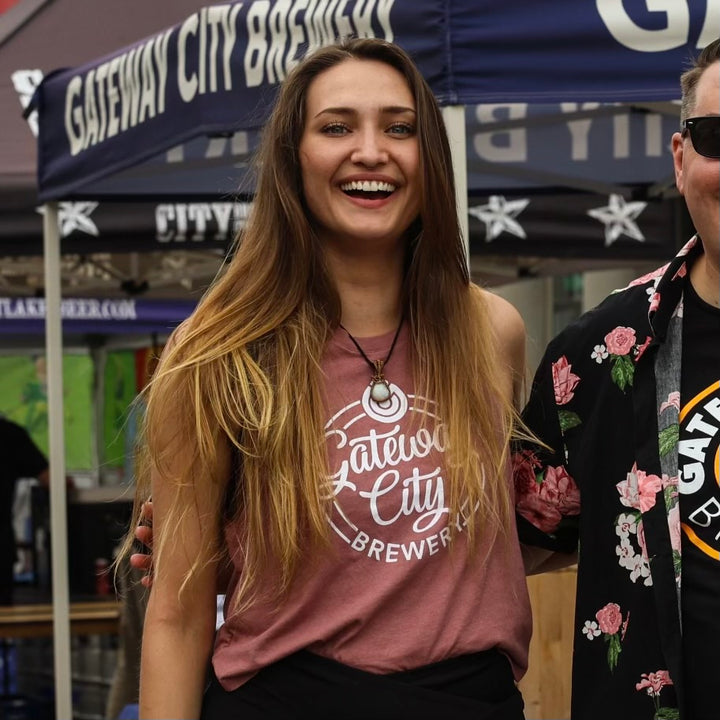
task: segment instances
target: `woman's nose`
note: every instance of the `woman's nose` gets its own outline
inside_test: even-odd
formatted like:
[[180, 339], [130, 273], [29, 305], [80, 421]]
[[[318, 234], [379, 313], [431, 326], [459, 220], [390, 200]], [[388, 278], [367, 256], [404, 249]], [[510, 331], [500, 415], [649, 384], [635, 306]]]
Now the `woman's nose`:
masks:
[[356, 163], [371, 167], [385, 163], [388, 159], [388, 153], [386, 145], [387, 139], [384, 133], [368, 129], [357, 133], [357, 144], [351, 156], [351, 160]]

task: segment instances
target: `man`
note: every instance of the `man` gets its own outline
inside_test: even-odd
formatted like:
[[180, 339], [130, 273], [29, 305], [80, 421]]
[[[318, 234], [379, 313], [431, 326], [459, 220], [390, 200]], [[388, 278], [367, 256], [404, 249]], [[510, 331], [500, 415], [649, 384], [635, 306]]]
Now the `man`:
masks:
[[554, 549], [579, 551], [573, 670], [572, 720], [679, 718], [705, 720], [718, 718], [717, 681], [720, 665], [720, 247], [720, 39], [703, 50], [695, 66], [682, 75], [682, 129], [671, 138], [676, 180], [698, 233], [670, 264], [618, 291], [559, 335], [549, 346], [539, 368], [525, 415], [526, 424], [549, 447], [541, 449], [526, 443], [514, 456], [519, 514], [532, 525], [521, 523], [521, 539], [531, 544], [538, 540], [537, 529], [547, 533]]
[[48, 464], [46, 458], [34, 443], [24, 428], [0, 416], [0, 605], [12, 605], [13, 585], [13, 567], [16, 557], [15, 538], [12, 525], [12, 512], [16, 481], [24, 477], [36, 477], [43, 485], [48, 485]]

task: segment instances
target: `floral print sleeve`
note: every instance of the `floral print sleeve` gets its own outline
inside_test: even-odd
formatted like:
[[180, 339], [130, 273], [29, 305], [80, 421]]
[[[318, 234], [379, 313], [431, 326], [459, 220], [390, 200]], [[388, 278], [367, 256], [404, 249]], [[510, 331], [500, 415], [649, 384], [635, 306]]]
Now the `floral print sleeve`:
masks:
[[[543, 546], [562, 552], [573, 552], [577, 546], [576, 525], [580, 510], [580, 492], [565, 464], [563, 433], [581, 424], [581, 418], [569, 407], [581, 378], [575, 374], [565, 355], [553, 360], [547, 355], [536, 376], [530, 401], [523, 416], [529, 428], [541, 441], [540, 445], [523, 444], [515, 448], [512, 458], [516, 496], [516, 511], [521, 518], [546, 537]], [[536, 533], [526, 531], [527, 523], [519, 522], [520, 541], [529, 544], [538, 544]]]

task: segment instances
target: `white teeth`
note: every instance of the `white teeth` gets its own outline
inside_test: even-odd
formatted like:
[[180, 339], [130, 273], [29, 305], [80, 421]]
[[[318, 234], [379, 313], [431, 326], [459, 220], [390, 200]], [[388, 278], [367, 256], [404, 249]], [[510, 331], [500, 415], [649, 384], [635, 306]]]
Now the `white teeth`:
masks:
[[352, 181], [341, 185], [341, 190], [346, 191], [378, 192], [393, 192], [396, 188], [396, 186], [390, 183], [379, 181]]

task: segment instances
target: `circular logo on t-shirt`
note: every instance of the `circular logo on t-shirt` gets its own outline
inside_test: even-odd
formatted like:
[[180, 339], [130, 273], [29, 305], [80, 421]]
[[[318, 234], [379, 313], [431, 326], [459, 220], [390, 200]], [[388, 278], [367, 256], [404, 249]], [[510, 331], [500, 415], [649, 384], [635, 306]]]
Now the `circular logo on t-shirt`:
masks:
[[689, 401], [680, 413], [680, 438], [678, 446], [678, 457], [680, 472], [679, 485], [681, 514], [683, 531], [691, 542], [701, 551], [716, 560], [720, 560], [720, 381], [712, 384]]
[[448, 512], [444, 474], [445, 426], [435, 417], [435, 404], [405, 393], [396, 384], [390, 383], [391, 397], [380, 404], [371, 399], [369, 386], [363, 393], [361, 400], [349, 404], [336, 413], [326, 426], [329, 459], [332, 466], [333, 510], [330, 522], [336, 535], [354, 551], [377, 561], [390, 563], [420, 560], [447, 548], [453, 531], [463, 532], [463, 518], [454, 518], [452, 531], [448, 525]]

